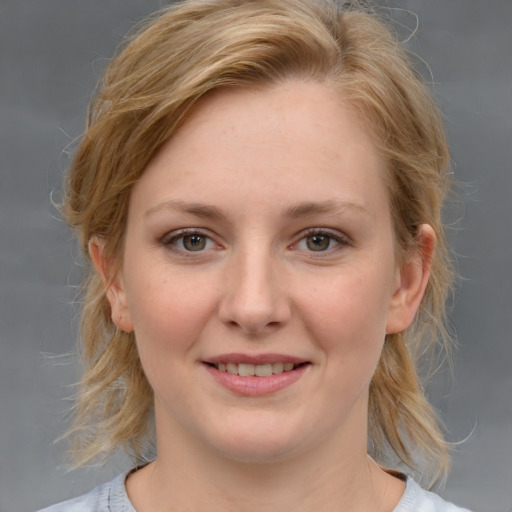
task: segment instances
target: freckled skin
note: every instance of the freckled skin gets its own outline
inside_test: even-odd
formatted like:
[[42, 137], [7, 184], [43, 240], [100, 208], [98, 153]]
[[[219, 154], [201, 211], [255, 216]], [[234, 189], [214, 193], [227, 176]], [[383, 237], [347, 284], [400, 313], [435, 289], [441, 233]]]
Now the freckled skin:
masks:
[[[122, 268], [114, 285], [116, 300], [111, 300], [114, 320], [125, 330], [134, 330], [143, 367], [155, 393], [159, 450], [163, 454], [177, 439], [195, 449], [239, 461], [277, 462], [318, 450], [365, 455], [368, 387], [382, 349], [385, 334], [406, 327], [418, 305], [403, 298], [407, 290], [394, 255], [392, 227], [382, 159], [359, 118], [329, 86], [308, 82], [294, 82], [260, 91], [244, 90], [220, 91], [204, 99], [184, 125], [152, 161], [131, 195]], [[213, 380], [203, 361], [228, 353], [260, 354], [273, 353], [298, 357], [310, 363], [298, 381], [274, 394], [250, 398], [237, 395]], [[191, 233], [203, 237], [200, 251], [188, 251]], [[324, 210], [302, 208], [301, 214], [289, 215], [293, 209], [305, 204], [328, 205]], [[321, 250], [315, 252], [312, 236], [323, 236]]]

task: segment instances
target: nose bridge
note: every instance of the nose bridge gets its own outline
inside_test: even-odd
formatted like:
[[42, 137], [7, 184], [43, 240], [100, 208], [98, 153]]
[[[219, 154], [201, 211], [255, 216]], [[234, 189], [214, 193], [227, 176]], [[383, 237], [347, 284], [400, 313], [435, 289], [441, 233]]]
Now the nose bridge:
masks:
[[283, 274], [279, 270], [279, 262], [273, 253], [270, 245], [257, 240], [252, 241], [256, 243], [247, 243], [237, 249], [231, 256], [227, 271], [225, 291], [220, 309], [222, 320], [232, 325], [236, 325], [248, 333], [257, 333], [271, 326], [276, 326], [286, 321], [289, 315], [289, 310], [283, 280]]

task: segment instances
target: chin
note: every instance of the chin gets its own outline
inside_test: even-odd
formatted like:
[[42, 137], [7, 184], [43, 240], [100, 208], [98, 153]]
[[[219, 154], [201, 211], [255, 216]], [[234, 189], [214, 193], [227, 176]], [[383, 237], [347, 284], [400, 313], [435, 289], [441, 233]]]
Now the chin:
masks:
[[307, 434], [298, 432], [294, 429], [281, 424], [279, 426], [268, 424], [260, 425], [246, 425], [225, 429], [216, 440], [212, 440], [211, 445], [226, 458], [238, 462], [260, 464], [281, 462], [303, 451], [307, 442]]
[[282, 462], [289, 459], [298, 451], [295, 447], [278, 445], [277, 443], [270, 443], [261, 440], [248, 443], [242, 446], [239, 445], [235, 446], [231, 444], [230, 446], [218, 447], [225, 458], [233, 461], [245, 464], [270, 464]]

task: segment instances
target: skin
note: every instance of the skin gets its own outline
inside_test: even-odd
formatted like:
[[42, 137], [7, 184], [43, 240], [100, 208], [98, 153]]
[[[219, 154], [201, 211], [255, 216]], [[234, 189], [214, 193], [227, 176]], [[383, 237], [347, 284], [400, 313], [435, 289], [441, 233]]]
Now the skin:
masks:
[[[393, 511], [404, 490], [403, 482], [387, 473], [367, 457], [367, 416], [369, 383], [379, 359], [386, 333], [402, 331], [410, 324], [419, 305], [429, 276], [428, 261], [436, 242], [430, 225], [421, 226], [421, 251], [410, 255], [401, 267], [397, 261], [387, 192], [384, 181], [385, 165], [367, 129], [334, 88], [324, 84], [296, 80], [261, 90], [219, 91], [202, 100], [186, 123], [153, 159], [131, 194], [122, 265], [108, 289], [113, 321], [125, 331], [134, 331], [143, 367], [155, 394], [158, 459], [127, 479], [128, 493], [138, 512], [166, 510], [307, 510]], [[231, 353], [247, 355], [280, 354], [307, 362], [298, 380], [271, 394], [246, 396], [221, 386], [205, 361]], [[101, 240], [93, 239], [89, 247], [95, 264], [107, 283], [114, 266], [103, 257]]]

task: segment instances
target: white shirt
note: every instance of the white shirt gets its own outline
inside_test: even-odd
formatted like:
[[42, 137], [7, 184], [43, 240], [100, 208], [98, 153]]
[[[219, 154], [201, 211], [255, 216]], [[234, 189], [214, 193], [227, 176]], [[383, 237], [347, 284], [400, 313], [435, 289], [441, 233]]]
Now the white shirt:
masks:
[[[121, 475], [110, 482], [100, 485], [85, 495], [48, 507], [38, 512], [136, 512], [128, 497], [124, 482], [129, 472]], [[436, 494], [423, 490], [413, 479], [407, 478], [405, 491], [400, 501], [393, 512], [471, 512], [466, 509], [458, 507], [445, 501]]]

